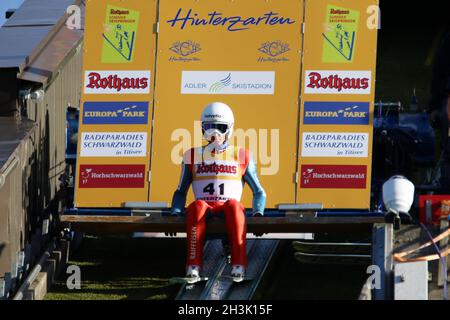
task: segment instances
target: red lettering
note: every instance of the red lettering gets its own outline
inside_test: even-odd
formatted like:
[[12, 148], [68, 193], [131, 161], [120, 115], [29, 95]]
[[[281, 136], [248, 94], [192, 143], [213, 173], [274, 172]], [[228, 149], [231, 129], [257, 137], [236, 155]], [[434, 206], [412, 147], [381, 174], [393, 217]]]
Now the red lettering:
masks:
[[343, 88], [346, 89], [350, 89], [350, 88], [354, 87], [355, 83], [355, 79], [345, 78], [343, 80]]
[[319, 73], [315, 72], [311, 72], [309, 75], [309, 78], [310, 82], [307, 86], [310, 88], [316, 88], [320, 87], [319, 82], [321, 79], [321, 75]]
[[99, 87], [98, 83], [101, 78], [99, 73], [92, 72], [88, 74], [89, 80], [89, 84], [86, 86], [89, 88], [97, 88]]
[[344, 14], [349, 14], [349, 10], [344, 10], [346, 11], [337, 9], [331, 9], [330, 12], [332, 14], [339, 14], [337, 15]]
[[148, 84], [148, 79], [146, 78], [141, 78], [140, 81], [140, 86], [137, 88], [143, 88], [141, 89], [147, 88]]
[[196, 174], [208, 173], [212, 173], [217, 174], [221, 173], [236, 174], [237, 172], [237, 168], [236, 166], [222, 165], [214, 164], [206, 165], [200, 164], [196, 166]]
[[339, 76], [338, 75], [334, 75], [335, 88], [334, 86], [334, 88], [338, 89], [339, 92], [342, 91], [343, 83], [343, 79], [339, 78]]
[[132, 79], [125, 77], [123, 80], [122, 88], [123, 87], [125, 89], [134, 88], [133, 84], [132, 83]]
[[367, 89], [369, 86], [369, 79], [367, 78], [363, 78], [362, 80], [361, 78], [362, 89]]
[[328, 78], [322, 78], [320, 81], [320, 87], [325, 88], [326, 88], [332, 84], [332, 80], [331, 76]]
[[114, 80], [112, 80], [118, 77], [116, 76], [113, 77], [111, 74], [109, 77], [108, 75], [108, 81], [107, 85], [109, 89], [110, 89], [114, 88], [113, 83]]
[[110, 10], [110, 14], [111, 14], [115, 15], [113, 14], [120, 15], [129, 14], [129, 11], [116, 10], [112, 9]]
[[307, 84], [307, 88], [320, 89], [336, 89], [340, 92], [344, 89], [366, 89], [369, 87], [369, 83], [370, 79], [368, 78], [351, 78], [347, 77], [343, 78], [339, 77], [339, 75], [331, 75], [327, 77], [323, 77], [318, 72], [312, 72], [308, 75], [309, 79], [309, 84]]
[[120, 90], [124, 89], [123, 83], [123, 79], [117, 76], [114, 76], [111, 83], [112, 88], [116, 89], [118, 91], [122, 91]]
[[108, 87], [108, 83], [109, 83], [108, 79], [104, 78], [103, 77], [100, 81], [100, 87], [104, 89], [106, 89]]
[[100, 88], [105, 89], [116, 89], [118, 93], [123, 89], [144, 89], [148, 87], [148, 78], [131, 78], [125, 77], [122, 79], [116, 75], [110, 75], [107, 77], [102, 78], [100, 74], [95, 72], [92, 72], [88, 74], [89, 82], [86, 86], [87, 88], [98, 89]]

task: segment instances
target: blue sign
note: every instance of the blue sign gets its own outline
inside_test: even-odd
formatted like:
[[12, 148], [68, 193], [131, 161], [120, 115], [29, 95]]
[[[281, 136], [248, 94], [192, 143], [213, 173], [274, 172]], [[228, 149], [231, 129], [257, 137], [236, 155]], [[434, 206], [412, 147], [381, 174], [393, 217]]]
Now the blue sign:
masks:
[[304, 107], [304, 124], [319, 125], [329, 125], [327, 124], [336, 125], [369, 125], [369, 102], [305, 102]]
[[83, 124], [91, 125], [114, 124], [148, 124], [148, 102], [85, 102], [83, 112]]

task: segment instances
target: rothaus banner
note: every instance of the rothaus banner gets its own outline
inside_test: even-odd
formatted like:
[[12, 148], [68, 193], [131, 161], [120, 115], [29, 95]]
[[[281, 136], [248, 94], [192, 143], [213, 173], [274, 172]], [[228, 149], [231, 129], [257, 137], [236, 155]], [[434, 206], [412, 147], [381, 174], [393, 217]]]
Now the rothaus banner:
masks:
[[156, 37], [155, 29], [156, 19], [156, 0], [130, 0], [126, 1], [112, 0], [87, 1], [84, 41], [83, 76], [83, 92], [80, 109], [80, 122], [79, 126], [75, 200], [75, 207], [121, 207], [127, 201], [148, 201], [148, 177], [150, 158], [151, 111], [153, 100], [153, 92]]
[[298, 203], [321, 203], [326, 208], [355, 208], [368, 209], [370, 205], [370, 197], [373, 130], [373, 107], [375, 84], [378, 0], [306, 0], [305, 30], [302, 69], [300, 128], [298, 174]]
[[[203, 108], [210, 102], [219, 101], [228, 104], [234, 112], [235, 120], [233, 143], [250, 149], [256, 162], [261, 182], [267, 194], [267, 207], [273, 207], [279, 203], [294, 203], [296, 190], [295, 175], [297, 159], [297, 145], [300, 81], [300, 72], [303, 12], [303, 0], [279, 1], [247, 0], [185, 0], [181, 1], [159, 0], [158, 47], [154, 118], [153, 143], [151, 169], [150, 200], [170, 202], [179, 178], [183, 153], [192, 147], [198, 147], [204, 144], [199, 120]], [[252, 198], [249, 188], [244, 188], [243, 201], [246, 207], [251, 207]], [[188, 203], [194, 198], [190, 193]]]

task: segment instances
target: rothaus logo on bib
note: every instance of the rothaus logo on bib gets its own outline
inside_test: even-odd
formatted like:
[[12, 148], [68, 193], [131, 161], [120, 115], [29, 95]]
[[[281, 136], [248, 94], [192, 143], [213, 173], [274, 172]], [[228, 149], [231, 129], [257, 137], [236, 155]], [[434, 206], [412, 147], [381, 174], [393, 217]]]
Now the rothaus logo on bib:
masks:
[[235, 199], [239, 201], [241, 197], [243, 189], [242, 177], [239, 170], [239, 163], [235, 161], [216, 160], [213, 162], [207, 162], [196, 164], [194, 167], [193, 191], [197, 200], [212, 201], [226, 201], [230, 199]]
[[238, 172], [238, 168], [237, 164], [230, 164], [230, 162], [226, 162], [216, 161], [216, 162], [209, 164], [201, 163], [203, 164], [197, 164], [195, 167], [195, 174], [198, 176], [208, 176], [212, 175], [231, 176], [236, 176]]

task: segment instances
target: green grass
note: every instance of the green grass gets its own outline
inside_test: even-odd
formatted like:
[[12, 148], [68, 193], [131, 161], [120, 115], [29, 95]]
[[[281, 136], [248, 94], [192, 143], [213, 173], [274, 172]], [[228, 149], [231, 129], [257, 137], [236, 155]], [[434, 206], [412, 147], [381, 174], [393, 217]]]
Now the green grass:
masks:
[[169, 283], [169, 279], [174, 276], [178, 276], [184, 273], [185, 239], [134, 239], [128, 236], [112, 236], [104, 237], [86, 236], [79, 249], [71, 258], [68, 265], [76, 265], [80, 267], [81, 273], [81, 290], [69, 290], [66, 285], [67, 275], [63, 274], [47, 295], [46, 300], [85, 300], [146, 299], [174, 299], [179, 287]]

